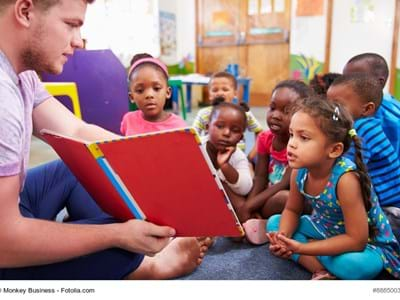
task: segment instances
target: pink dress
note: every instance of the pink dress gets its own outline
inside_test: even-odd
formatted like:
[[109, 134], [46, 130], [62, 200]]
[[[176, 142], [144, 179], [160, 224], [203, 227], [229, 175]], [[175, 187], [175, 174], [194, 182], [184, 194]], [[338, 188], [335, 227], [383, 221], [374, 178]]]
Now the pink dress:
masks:
[[142, 111], [138, 110], [139, 111], [129, 112], [125, 114], [122, 120], [120, 130], [122, 134], [126, 136], [129, 135], [140, 134], [145, 133], [165, 130], [177, 128], [188, 127], [184, 120], [180, 117], [176, 115], [171, 113], [167, 119], [161, 122], [150, 122], [144, 119]]
[[265, 154], [269, 155], [269, 164], [268, 169], [268, 173], [269, 185], [275, 184], [281, 181], [286, 170], [288, 165], [287, 154], [287, 150], [285, 147], [282, 151], [277, 151], [273, 148], [272, 144], [275, 137], [276, 137], [271, 131], [267, 130], [259, 134], [257, 141], [257, 153], [266, 155]]

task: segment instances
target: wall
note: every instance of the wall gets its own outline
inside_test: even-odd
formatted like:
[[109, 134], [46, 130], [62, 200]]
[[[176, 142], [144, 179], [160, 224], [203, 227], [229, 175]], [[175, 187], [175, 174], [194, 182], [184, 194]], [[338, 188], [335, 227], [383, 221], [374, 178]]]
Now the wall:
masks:
[[181, 68], [185, 68], [185, 63], [187, 71], [193, 71], [193, 66], [195, 58], [195, 0], [177, 0], [173, 1], [169, 0], [159, 0], [159, 10], [175, 14], [176, 20], [176, 55], [172, 58], [170, 57], [165, 59], [166, 63], [171, 66], [175, 66]]
[[314, 77], [314, 74], [322, 71], [325, 57], [325, 49], [326, 31], [327, 23], [326, 19], [327, 9], [327, 0], [323, 1], [322, 15], [306, 16], [297, 16], [298, 0], [292, 0], [290, 47], [290, 73], [292, 78], [301, 79], [307, 82]]
[[332, 47], [331, 51], [330, 70], [334, 72], [341, 72], [348, 59], [357, 54], [365, 52], [373, 52], [378, 53], [383, 56], [390, 66], [391, 58], [395, 5], [395, 0], [334, 0], [333, 12], [332, 37], [331, 43]]
[[82, 37], [87, 39], [87, 49], [111, 49], [126, 67], [134, 53], [147, 52], [155, 56], [159, 56], [160, 52], [159, 37], [159, 20], [158, 13], [159, 9], [157, 0], [143, 0], [139, 1], [123, 0], [98, 0], [88, 6], [85, 24], [82, 29]]

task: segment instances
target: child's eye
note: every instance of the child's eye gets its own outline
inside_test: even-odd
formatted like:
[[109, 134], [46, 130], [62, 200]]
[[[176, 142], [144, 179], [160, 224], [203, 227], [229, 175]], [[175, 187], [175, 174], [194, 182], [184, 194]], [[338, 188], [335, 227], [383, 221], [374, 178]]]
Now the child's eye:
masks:
[[143, 89], [135, 89], [134, 92], [140, 94], [143, 92]]
[[289, 132], [289, 137], [292, 138], [293, 138], [293, 133]]
[[310, 138], [306, 136], [302, 135], [300, 137], [301, 140], [306, 141], [310, 140]]
[[242, 132], [241, 128], [232, 128], [232, 132], [237, 133], [241, 133]]

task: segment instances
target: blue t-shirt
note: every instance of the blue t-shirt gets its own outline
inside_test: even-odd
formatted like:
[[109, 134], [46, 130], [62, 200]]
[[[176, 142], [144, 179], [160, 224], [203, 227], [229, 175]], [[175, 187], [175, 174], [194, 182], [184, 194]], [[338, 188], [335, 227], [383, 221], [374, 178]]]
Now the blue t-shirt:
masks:
[[395, 151], [400, 158], [400, 102], [395, 99], [394, 97], [389, 94], [384, 94], [381, 104], [375, 114], [375, 117], [381, 120], [383, 129], [387, 137], [391, 143]]
[[[354, 123], [354, 127], [362, 141], [362, 148], [363, 160], [366, 165], [375, 191], [378, 197], [381, 206], [395, 206], [400, 208], [400, 163], [398, 156], [389, 140], [386, 136], [382, 127], [381, 121], [374, 117], [366, 117], [358, 119]], [[355, 161], [355, 150], [353, 144], [345, 155], [345, 156]]]

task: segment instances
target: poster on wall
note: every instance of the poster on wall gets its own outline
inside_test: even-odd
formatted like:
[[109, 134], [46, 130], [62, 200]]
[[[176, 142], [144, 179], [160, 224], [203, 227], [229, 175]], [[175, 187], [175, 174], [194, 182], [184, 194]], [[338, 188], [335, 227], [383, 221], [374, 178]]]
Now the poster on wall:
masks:
[[160, 21], [159, 19], [160, 25], [160, 50], [162, 58], [166, 62], [175, 61], [177, 56], [177, 40], [176, 19], [176, 15], [170, 12], [160, 11], [159, 15]]
[[353, 0], [352, 3], [350, 10], [350, 15], [351, 23], [369, 23], [374, 21], [375, 19], [375, 9], [374, 5], [371, 0]]
[[324, 12], [323, 10], [324, 6], [324, 0], [298, 0], [297, 3], [296, 16], [322, 16]]

